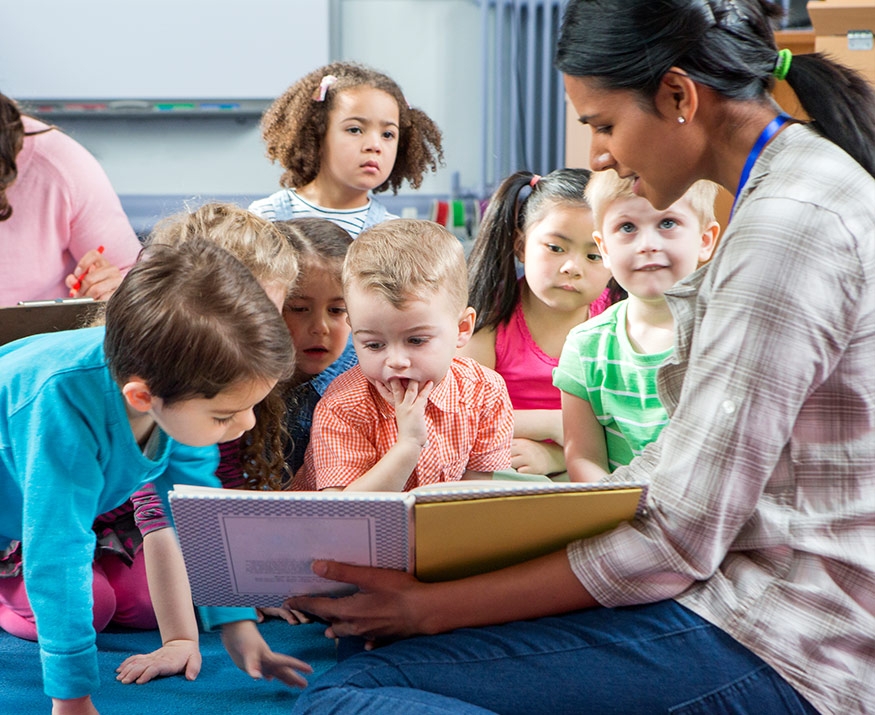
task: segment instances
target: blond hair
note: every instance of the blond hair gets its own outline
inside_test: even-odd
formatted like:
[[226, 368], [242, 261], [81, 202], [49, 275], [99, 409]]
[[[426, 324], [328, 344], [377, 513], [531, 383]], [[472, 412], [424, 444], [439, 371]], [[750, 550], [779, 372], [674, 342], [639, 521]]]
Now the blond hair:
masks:
[[[586, 199], [593, 211], [593, 222], [596, 231], [602, 231], [604, 215], [610, 205], [619, 198], [637, 197], [633, 190], [633, 180], [621, 178], [613, 168], [602, 171], [593, 172], [585, 190]], [[716, 183], [706, 180], [699, 180], [691, 185], [680, 200], [686, 200], [703, 229], [715, 220], [714, 205], [719, 188]]]
[[379, 291], [394, 307], [402, 307], [407, 301], [443, 294], [450, 302], [452, 308], [461, 314], [468, 304], [467, 272], [463, 248], [459, 240], [444, 227], [432, 221], [413, 219], [396, 219], [380, 223], [362, 232], [349, 249], [343, 266], [342, 279], [345, 292], [352, 283], [364, 290]]
[[[270, 222], [236, 205], [212, 201], [190, 212], [183, 212], [169, 217], [157, 223], [146, 242], [147, 249], [162, 246], [181, 247], [206, 241], [224, 249], [246, 267], [262, 288], [277, 285], [284, 287], [284, 299], [288, 296], [298, 275], [299, 263], [296, 251], [279, 229]], [[285, 384], [281, 380], [259, 405], [255, 427], [246, 433], [241, 449], [239, 466], [244, 470], [247, 489], [277, 489], [283, 485], [287, 470], [284, 458], [285, 445], [289, 439], [285, 425]], [[282, 380], [290, 379], [295, 356], [293, 350], [288, 357], [289, 372]], [[271, 302], [267, 313], [279, 313]]]
[[298, 273], [298, 261], [296, 252], [283, 235], [272, 223], [240, 207], [228, 203], [212, 202], [203, 205], [191, 212], [184, 212], [167, 218], [157, 223], [147, 240], [146, 245], [179, 245], [198, 239], [205, 239], [227, 250], [246, 266], [262, 286], [277, 284], [284, 285], [287, 294], [296, 280]]

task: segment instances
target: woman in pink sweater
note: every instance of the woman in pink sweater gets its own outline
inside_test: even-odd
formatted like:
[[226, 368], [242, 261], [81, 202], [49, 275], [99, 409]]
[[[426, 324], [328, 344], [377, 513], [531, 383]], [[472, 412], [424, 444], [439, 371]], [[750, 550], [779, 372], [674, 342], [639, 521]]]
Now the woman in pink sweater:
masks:
[[0, 93], [0, 306], [13, 305], [23, 300], [53, 299], [65, 297], [91, 297], [98, 300], [107, 298], [119, 284], [124, 273], [137, 259], [141, 246], [103, 169], [87, 150], [57, 128], [21, 114], [14, 101]]

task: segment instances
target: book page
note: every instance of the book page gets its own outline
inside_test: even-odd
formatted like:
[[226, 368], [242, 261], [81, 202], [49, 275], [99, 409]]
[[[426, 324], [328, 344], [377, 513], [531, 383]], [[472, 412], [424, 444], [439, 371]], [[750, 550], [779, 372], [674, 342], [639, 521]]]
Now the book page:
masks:
[[276, 595], [282, 599], [291, 594], [340, 594], [353, 592], [352, 587], [318, 577], [311, 571], [311, 565], [316, 558], [360, 565], [373, 565], [375, 561], [375, 531], [373, 518], [364, 517], [326, 518], [237, 516], [225, 516], [220, 518], [225, 539], [224, 550], [234, 592], [242, 596], [262, 597], [266, 594]]
[[419, 486], [410, 491], [418, 504], [445, 501], [454, 501], [518, 495], [613, 491], [620, 489], [637, 489], [642, 495], [646, 490], [646, 485], [639, 483], [608, 483], [598, 482], [594, 483], [570, 482], [494, 480], [462, 480], [454, 482], [438, 483]]

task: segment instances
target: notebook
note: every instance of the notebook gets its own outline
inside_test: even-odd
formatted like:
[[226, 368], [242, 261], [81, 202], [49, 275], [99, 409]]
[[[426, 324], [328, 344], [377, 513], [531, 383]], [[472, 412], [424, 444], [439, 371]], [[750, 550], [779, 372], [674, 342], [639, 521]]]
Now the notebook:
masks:
[[77, 298], [54, 301], [33, 301], [9, 307], [0, 308], [0, 346], [24, 337], [37, 334], [85, 327], [99, 311], [102, 304], [90, 299]]

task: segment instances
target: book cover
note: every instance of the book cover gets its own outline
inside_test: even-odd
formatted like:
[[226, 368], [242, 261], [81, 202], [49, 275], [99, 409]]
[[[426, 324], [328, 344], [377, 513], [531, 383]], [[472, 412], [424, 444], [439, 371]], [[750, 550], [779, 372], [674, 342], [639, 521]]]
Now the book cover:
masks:
[[177, 485], [170, 493], [170, 505], [191, 586], [194, 603], [199, 606], [278, 606], [290, 594], [341, 594], [351, 592], [348, 585], [317, 577], [310, 569], [314, 559], [327, 559], [362, 565], [408, 570], [412, 563], [411, 514], [413, 497], [400, 493], [363, 493], [263, 492]]
[[560, 549], [572, 541], [605, 531], [634, 516], [642, 494], [641, 486], [624, 488], [549, 491], [538, 489], [526, 494], [482, 495], [477, 499], [417, 502], [414, 506], [415, 574], [422, 581], [451, 580], [516, 564]]

